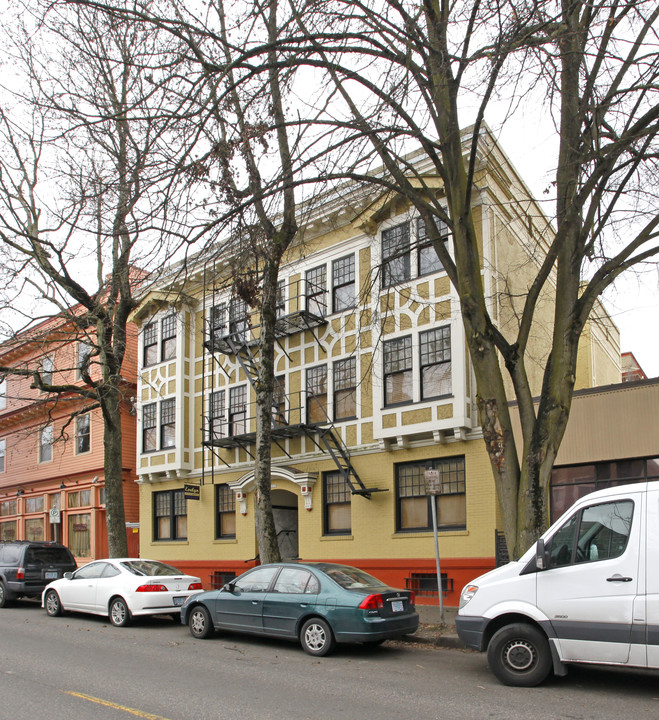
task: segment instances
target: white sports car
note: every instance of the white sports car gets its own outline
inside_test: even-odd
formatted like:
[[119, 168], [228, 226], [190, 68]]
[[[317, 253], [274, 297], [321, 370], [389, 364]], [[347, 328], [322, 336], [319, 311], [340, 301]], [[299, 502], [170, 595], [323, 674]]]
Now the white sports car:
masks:
[[42, 606], [50, 616], [59, 616], [65, 611], [83, 612], [109, 616], [110, 623], [119, 627], [129, 624], [133, 616], [163, 614], [179, 615], [182, 604], [190, 595], [203, 591], [200, 578], [183, 574], [177, 569], [159, 561], [136, 558], [114, 558], [93, 561], [47, 585], [42, 593]]

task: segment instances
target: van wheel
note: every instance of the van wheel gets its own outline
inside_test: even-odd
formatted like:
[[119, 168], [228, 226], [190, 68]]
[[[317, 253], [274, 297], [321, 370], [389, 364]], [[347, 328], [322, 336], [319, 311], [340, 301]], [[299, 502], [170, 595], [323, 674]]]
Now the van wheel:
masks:
[[538, 629], [526, 623], [516, 623], [503, 627], [494, 634], [488, 646], [487, 652], [488, 662], [493, 673], [504, 685], [523, 687], [533, 687], [543, 682], [550, 673], [552, 665], [550, 649], [546, 636]]

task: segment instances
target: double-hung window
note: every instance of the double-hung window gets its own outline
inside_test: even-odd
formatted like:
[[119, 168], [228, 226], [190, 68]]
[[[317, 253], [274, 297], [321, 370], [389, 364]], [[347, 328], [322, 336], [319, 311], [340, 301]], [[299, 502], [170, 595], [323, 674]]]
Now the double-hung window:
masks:
[[230, 436], [242, 435], [246, 433], [247, 426], [246, 421], [247, 416], [246, 412], [247, 408], [247, 386], [242, 386], [231, 388], [229, 395], [229, 432]]
[[147, 452], [157, 450], [157, 403], [151, 403], [142, 407], [142, 452]]
[[170, 360], [175, 359], [177, 342], [177, 314], [169, 314], [160, 320], [154, 319], [142, 328], [142, 367], [148, 367]]
[[413, 369], [412, 340], [411, 335], [386, 341], [383, 345], [384, 363], [384, 371], [385, 407], [413, 401]]
[[[424, 219], [418, 218], [417, 223], [418, 255], [418, 275], [421, 276], [438, 272], [443, 270], [443, 265], [437, 254], [431, 239], [426, 231]], [[451, 234], [448, 225], [442, 220], [435, 217], [434, 222], [439, 236], [439, 240], [447, 246]]]
[[236, 538], [236, 519], [235, 496], [233, 491], [229, 485], [225, 484], [220, 484], [216, 486], [216, 505], [217, 509], [216, 532], [217, 539], [226, 538]]
[[154, 540], [187, 540], [187, 505], [183, 489], [153, 493], [154, 513]]
[[273, 425], [279, 426], [288, 424], [286, 413], [286, 399], [285, 376], [276, 376], [274, 380], [272, 406]]
[[53, 429], [53, 425], [46, 425], [40, 432], [39, 441], [39, 462], [47, 462], [52, 460]]
[[334, 411], [334, 420], [340, 420], [357, 417], [357, 391], [356, 368], [356, 358], [352, 357], [344, 360], [336, 361], [333, 367]]
[[[419, 462], [403, 463], [396, 466], [396, 519], [397, 531], [432, 531], [432, 502], [436, 503], [438, 528], [442, 530], [464, 529], [466, 524], [465, 457], [454, 457]], [[438, 470], [440, 475], [440, 493], [436, 495], [427, 495], [425, 483], [425, 472], [427, 468]]]
[[410, 279], [411, 275], [411, 254], [409, 224], [406, 222], [382, 231], [382, 284], [384, 288], [392, 286]]
[[160, 410], [160, 437], [161, 449], [174, 448], [175, 444], [176, 429], [175, 420], [176, 410], [174, 398], [161, 401]]
[[158, 360], [158, 344], [157, 333], [158, 331], [156, 322], [151, 322], [144, 327], [143, 334], [143, 366], [145, 367], [157, 364]]
[[451, 353], [450, 325], [419, 333], [420, 353], [421, 399], [435, 398], [451, 394], [452, 389], [451, 372], [452, 368]]
[[356, 300], [355, 273], [355, 258], [353, 254], [349, 256], [334, 260], [332, 264], [332, 299], [333, 313], [341, 312], [355, 306]]
[[83, 454], [89, 452], [91, 448], [90, 443], [90, 417], [89, 412], [76, 417], [75, 424], [75, 446], [76, 454]]
[[324, 317], [327, 313], [327, 300], [326, 293], [327, 289], [326, 272], [326, 267], [323, 265], [307, 271], [305, 276], [306, 292], [306, 308], [309, 313], [319, 317]]
[[219, 341], [227, 335], [227, 311], [226, 304], [222, 303], [222, 304], [211, 306], [208, 318], [209, 324], [209, 340], [213, 341], [214, 340]]
[[42, 383], [47, 384], [53, 384], [54, 362], [52, 356], [45, 356], [41, 362], [41, 366], [40, 371]]
[[281, 318], [285, 316], [286, 312], [286, 284], [284, 280], [279, 280], [277, 285], [276, 300], [276, 314], [277, 318]]
[[248, 324], [247, 307], [245, 301], [238, 298], [233, 298], [229, 305], [229, 333], [233, 341], [239, 344], [244, 344], [246, 341], [246, 336]]
[[6, 439], [2, 438], [0, 441], [0, 473], [5, 472], [6, 466]]
[[162, 319], [161, 324], [161, 361], [166, 361], [176, 357], [176, 328], [177, 320], [176, 315], [172, 314]]
[[351, 534], [351, 494], [350, 489], [343, 473], [338, 471], [324, 473], [323, 480], [324, 522], [324, 535], [339, 534]]
[[319, 423], [326, 422], [328, 417], [327, 410], [327, 366], [323, 365], [306, 370], [306, 376], [307, 398], [307, 421], [310, 423]]
[[208, 441], [218, 440], [225, 436], [226, 427], [225, 404], [225, 390], [219, 390], [211, 393], [209, 401], [209, 432]]
[[76, 379], [83, 379], [83, 375], [89, 375], [90, 371], [90, 359], [93, 349], [92, 344], [88, 342], [78, 341], [76, 348]]

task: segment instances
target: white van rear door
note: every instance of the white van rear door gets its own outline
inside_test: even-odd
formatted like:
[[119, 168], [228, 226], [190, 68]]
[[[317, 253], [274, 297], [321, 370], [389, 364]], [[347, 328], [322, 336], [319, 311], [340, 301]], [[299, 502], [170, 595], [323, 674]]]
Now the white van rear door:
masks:
[[583, 505], [570, 516], [546, 543], [550, 556], [549, 570], [537, 573], [537, 605], [552, 623], [557, 639], [562, 660], [607, 663], [627, 663], [629, 658], [634, 606], [639, 581], [639, 548], [642, 511], [642, 494], [626, 496], [622, 496], [591, 505]]

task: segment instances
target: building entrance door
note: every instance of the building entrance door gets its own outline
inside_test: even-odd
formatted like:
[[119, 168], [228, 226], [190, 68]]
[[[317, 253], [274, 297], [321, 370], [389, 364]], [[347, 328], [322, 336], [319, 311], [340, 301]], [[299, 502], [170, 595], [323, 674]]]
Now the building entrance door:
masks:
[[284, 561], [297, 559], [299, 555], [298, 534], [298, 498], [294, 493], [279, 489], [273, 489], [271, 496], [275, 527], [281, 556]]

